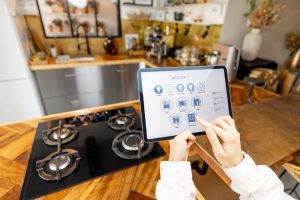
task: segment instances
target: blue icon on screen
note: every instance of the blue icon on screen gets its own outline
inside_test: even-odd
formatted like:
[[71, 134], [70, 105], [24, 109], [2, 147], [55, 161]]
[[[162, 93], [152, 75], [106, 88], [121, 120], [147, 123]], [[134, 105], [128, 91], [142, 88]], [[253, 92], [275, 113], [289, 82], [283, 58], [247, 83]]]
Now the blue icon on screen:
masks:
[[163, 91], [163, 87], [160, 85], [156, 85], [154, 88], [155, 93], [157, 94], [161, 94]]
[[193, 98], [193, 102], [194, 106], [200, 106], [200, 99], [199, 98], [195, 98], [194, 100]]
[[182, 119], [181, 115], [177, 114], [173, 114], [170, 119], [170, 121], [173, 126], [177, 127], [181, 124], [182, 120]]
[[180, 107], [186, 106], [186, 104], [185, 100], [182, 100], [178, 101], [179, 108]]
[[178, 98], [177, 101], [177, 106], [179, 109], [180, 110], [185, 110], [187, 107], [187, 100], [185, 98], [181, 97], [182, 98]]
[[182, 84], [178, 84], [176, 87], [177, 91], [179, 92], [183, 92], [184, 90], [184, 85]]
[[165, 112], [169, 112], [171, 110], [172, 106], [171, 100], [167, 98], [165, 100], [164, 98], [161, 102], [161, 109]]
[[195, 125], [196, 120], [196, 116], [194, 112], [189, 112], [188, 114], [187, 112], [186, 118], [186, 122], [187, 120], [188, 124], [193, 125]]
[[191, 92], [194, 91], [195, 87], [196, 86], [192, 83], [188, 83], [187, 86], [187, 90]]
[[173, 119], [173, 123], [175, 124], [179, 124], [180, 122], [180, 118], [177, 116], [175, 116], [171, 119]]
[[163, 109], [170, 109], [170, 104], [168, 102], [164, 102], [163, 105]]
[[196, 108], [199, 108], [202, 104], [202, 99], [199, 97], [193, 97], [192, 100], [192, 106]]

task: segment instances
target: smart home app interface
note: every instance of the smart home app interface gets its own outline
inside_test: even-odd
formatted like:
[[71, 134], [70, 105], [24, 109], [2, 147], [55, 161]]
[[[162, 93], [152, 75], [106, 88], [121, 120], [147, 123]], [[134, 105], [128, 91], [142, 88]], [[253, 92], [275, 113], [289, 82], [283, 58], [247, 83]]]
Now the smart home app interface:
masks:
[[199, 116], [209, 121], [213, 120], [220, 116], [229, 115], [229, 111], [226, 87], [226, 83], [223, 69], [204, 69], [200, 70], [182, 70], [176, 71], [142, 72], [141, 76], [143, 91], [145, 116], [147, 133], [147, 138], [152, 139], [177, 135], [189, 129], [193, 133], [204, 131], [204, 128], [196, 122], [196, 116]]

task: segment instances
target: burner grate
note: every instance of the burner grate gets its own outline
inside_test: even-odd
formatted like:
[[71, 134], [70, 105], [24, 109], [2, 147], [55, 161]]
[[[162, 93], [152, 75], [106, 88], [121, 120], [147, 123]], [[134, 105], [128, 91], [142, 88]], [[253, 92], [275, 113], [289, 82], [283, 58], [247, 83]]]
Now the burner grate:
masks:
[[44, 143], [51, 146], [57, 146], [59, 142], [59, 140], [61, 140], [61, 144], [65, 144], [68, 143], [74, 139], [75, 139], [78, 134], [78, 129], [77, 131], [76, 126], [68, 124], [63, 124], [62, 120], [60, 120], [58, 126], [53, 128], [52, 129], [43, 131], [42, 136]]
[[131, 130], [127, 127], [125, 132], [123, 132], [117, 135], [114, 139], [112, 145], [112, 149], [115, 153], [117, 155], [122, 158], [131, 160], [134, 159], [141, 159], [146, 156], [152, 151], [153, 147], [153, 143], [144, 143], [143, 137], [142, 136], [142, 132], [138, 130]]
[[108, 126], [114, 130], [121, 131], [125, 131], [127, 127], [133, 127], [135, 124], [135, 117], [134, 119], [133, 114], [124, 114], [119, 110], [118, 109], [118, 114], [113, 116], [108, 119]]
[[[44, 180], [51, 181], [59, 181], [63, 178], [66, 177], [76, 170], [80, 164], [81, 158], [78, 151], [71, 149], [64, 149], [60, 152], [55, 152], [49, 155], [45, 158], [36, 162], [36, 169], [40, 178]], [[64, 160], [61, 159], [63, 158]]]
[[53, 129], [43, 132], [43, 141], [47, 144], [51, 146], [57, 146], [57, 151], [49, 155], [43, 159], [36, 162], [36, 169], [40, 178], [44, 180], [51, 181], [59, 181], [63, 178], [69, 175], [76, 170], [79, 165], [81, 161], [81, 158], [78, 151], [71, 149], [62, 149], [62, 145], [71, 141], [77, 136], [78, 132], [73, 125], [63, 124], [62, 120], [59, 121], [59, 126], [53, 128]]

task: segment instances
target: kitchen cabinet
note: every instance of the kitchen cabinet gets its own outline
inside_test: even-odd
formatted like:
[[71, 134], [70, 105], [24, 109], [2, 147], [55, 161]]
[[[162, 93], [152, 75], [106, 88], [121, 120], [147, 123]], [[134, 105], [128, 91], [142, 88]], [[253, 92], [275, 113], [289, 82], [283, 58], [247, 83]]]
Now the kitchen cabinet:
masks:
[[92, 107], [138, 99], [138, 89], [136, 73], [138, 69], [144, 67], [138, 63], [133, 64], [128, 64], [105, 66], [86, 66], [67, 69], [41, 70], [36, 71], [35, 74], [43, 101], [43, 104], [47, 114], [50, 114], [79, 109], [84, 108]]
[[34, 118], [42, 116], [41, 107], [37, 99], [39, 99], [37, 92], [36, 93], [34, 84], [31, 79], [23, 79], [21, 80], [0, 82], [0, 92], [1, 96], [0, 101], [0, 110], [1, 112], [0, 123], [10, 122], [19, 120], [23, 120], [29, 118]]
[[0, 22], [1, 26], [0, 37], [0, 114], [0, 123], [5, 123], [30, 118], [34, 118], [42, 116], [43, 112], [41, 104], [31, 72], [29, 71], [27, 62], [23, 47], [26, 48], [26, 31], [22, 32], [26, 26], [25, 22], [22, 18], [22, 16], [12, 16], [14, 9], [12, 5], [14, 1], [6, 1], [0, 0]]

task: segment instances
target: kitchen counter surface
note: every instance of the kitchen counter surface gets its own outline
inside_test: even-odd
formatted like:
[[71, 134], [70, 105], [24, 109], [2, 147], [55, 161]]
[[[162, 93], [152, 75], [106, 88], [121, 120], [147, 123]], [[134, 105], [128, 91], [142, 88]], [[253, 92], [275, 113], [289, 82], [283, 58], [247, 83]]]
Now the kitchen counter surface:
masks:
[[[39, 122], [45, 121], [86, 113], [110, 109], [114, 109], [119, 107], [132, 106], [139, 112], [139, 105], [137, 101], [111, 105], [92, 109], [86, 109], [74, 112], [69, 112], [61, 114], [43, 117], [39, 119], [4, 125], [0, 127], [0, 199], [18, 199], [21, 187], [26, 170], [26, 166], [30, 155], [31, 148], [37, 127]], [[137, 197], [144, 195], [154, 198], [155, 185], [157, 180], [159, 177], [159, 163], [161, 160], [167, 158], [160, 158], [160, 159], [145, 163], [116, 173], [89, 181], [44, 197], [42, 199], [109, 199], [126, 199], [130, 196]], [[162, 145], [167, 152], [167, 143], [162, 143]], [[134, 199], [143, 199], [141, 198], [131, 198]]]
[[[52, 120], [60, 118], [111, 109], [115, 109], [121, 107], [133, 106], [140, 113], [139, 102], [137, 101], [133, 101], [116, 104], [101, 107], [70, 112], [42, 117], [38, 119], [13, 123], [0, 126], [0, 199], [8, 199], [13, 200], [18, 198], [21, 190], [21, 186], [25, 175], [27, 163], [29, 159], [31, 148], [36, 131], [39, 122]], [[136, 200], [152, 200], [155, 196], [155, 191], [156, 183], [159, 178], [159, 167], [160, 161], [167, 159], [169, 149], [168, 146], [168, 142], [161, 142], [162, 146], [167, 153], [167, 155], [158, 159], [148, 162], [99, 178], [94, 179], [86, 182], [40, 198], [41, 199], [87, 199]], [[199, 200], [203, 200], [204, 199], [199, 192], [197, 194]]]
[[76, 62], [56, 63], [56, 62], [54, 58], [49, 58], [47, 63], [45, 64], [30, 64], [30, 70], [34, 71], [37, 70], [59, 69], [64, 68], [71, 68], [78, 67], [95, 65], [99, 65], [103, 66], [106, 65], [127, 64], [138, 63], [142, 62], [146, 64], [148, 66], [152, 68], [163, 67], [175, 67], [182, 66], [182, 65], [170, 57], [164, 58], [159, 63], [156, 59], [152, 58], [148, 59], [144, 57], [138, 56], [130, 56], [121, 54], [115, 55], [107, 55], [103, 54], [105, 55], [94, 55], [95, 60], [90, 62]]
[[[112, 105], [69, 112], [46, 116], [36, 119], [5, 124], [0, 125], [0, 199], [18, 199], [26, 169], [27, 164], [30, 154], [31, 148], [36, 131], [39, 122], [47, 121], [62, 118], [110, 109], [115, 109], [119, 107], [133, 106], [139, 112], [139, 101], [132, 101]], [[152, 161], [106, 176], [86, 182], [47, 196], [41, 199], [72, 199], [76, 198], [87, 199], [145, 199], [154, 198], [156, 182], [159, 178], [159, 161], [168, 159], [168, 142], [161, 142], [162, 146], [167, 153], [165, 157]], [[247, 99], [247, 87], [241, 83], [231, 84], [230, 87], [233, 105], [239, 105], [244, 104]], [[202, 158], [212, 162], [212, 170], [220, 170], [215, 160], [211, 155], [210, 147], [205, 143], [199, 147], [194, 146], [194, 151], [191, 152], [191, 156], [199, 159], [199, 154]], [[254, 101], [276, 96], [276, 95], [259, 88], [254, 88]], [[199, 192], [199, 199], [202, 199]]]
[[[289, 96], [274, 97], [250, 104], [246, 104], [239, 106], [233, 108], [233, 114], [237, 128], [240, 133], [242, 149], [253, 158], [257, 165], [266, 165], [272, 168], [275, 172], [279, 172], [281, 169], [281, 165], [292, 160], [297, 155], [300, 153], [300, 125], [299, 121], [300, 117], [300, 95], [287, 95]], [[224, 173], [221, 167], [217, 162], [215, 158], [210, 144], [207, 137], [197, 137], [197, 142], [194, 147], [200, 157], [207, 162], [211, 169], [226, 183], [230, 186], [230, 180]]]

